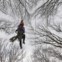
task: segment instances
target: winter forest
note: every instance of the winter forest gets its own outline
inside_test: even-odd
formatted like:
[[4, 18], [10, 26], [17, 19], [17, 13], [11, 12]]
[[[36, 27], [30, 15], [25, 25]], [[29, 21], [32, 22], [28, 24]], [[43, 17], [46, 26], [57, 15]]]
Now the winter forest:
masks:
[[[0, 0], [0, 62], [62, 62], [62, 0]], [[16, 35], [15, 29], [16, 30], [19, 24], [22, 19], [24, 20], [25, 28], [25, 36], [26, 34], [25, 44], [22, 44], [23, 48], [21, 50], [19, 46], [19, 41], [17, 40], [13, 42], [9, 42], [11, 41], [9, 40], [12, 36]]]

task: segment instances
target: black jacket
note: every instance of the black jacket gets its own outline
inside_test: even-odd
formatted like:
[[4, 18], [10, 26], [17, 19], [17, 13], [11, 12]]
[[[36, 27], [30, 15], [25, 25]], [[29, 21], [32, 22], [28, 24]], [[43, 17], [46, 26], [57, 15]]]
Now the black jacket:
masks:
[[19, 25], [16, 31], [18, 32], [18, 35], [24, 34], [25, 32], [25, 28], [20, 26], [21, 25]]

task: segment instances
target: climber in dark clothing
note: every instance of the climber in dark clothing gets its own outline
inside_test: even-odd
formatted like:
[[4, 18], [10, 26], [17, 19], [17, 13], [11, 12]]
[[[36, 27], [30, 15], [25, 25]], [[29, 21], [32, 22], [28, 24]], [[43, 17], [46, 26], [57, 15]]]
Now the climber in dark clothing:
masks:
[[25, 31], [23, 20], [22, 20], [19, 26], [18, 27], [17, 31], [16, 29], [17, 33], [18, 39], [20, 42], [20, 46], [22, 49], [22, 43], [21, 39], [23, 39], [23, 43], [25, 44], [25, 33], [24, 35]]
[[20, 43], [20, 48], [22, 48], [22, 38], [23, 40], [24, 45], [25, 43], [25, 33], [24, 35], [25, 32], [24, 23], [22, 19], [21, 22], [18, 27], [16, 31], [17, 33], [18, 34], [10, 39], [12, 42], [16, 40], [18, 37], [18, 39]]

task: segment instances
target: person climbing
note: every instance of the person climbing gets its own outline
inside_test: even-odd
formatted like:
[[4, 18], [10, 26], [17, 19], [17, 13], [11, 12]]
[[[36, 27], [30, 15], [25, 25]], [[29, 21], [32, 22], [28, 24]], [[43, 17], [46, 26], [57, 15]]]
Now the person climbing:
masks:
[[20, 46], [22, 49], [22, 43], [21, 39], [23, 39], [23, 43], [25, 44], [25, 33], [24, 35], [25, 32], [24, 23], [22, 19], [20, 24], [21, 25], [19, 25], [17, 30], [16, 30], [18, 38], [18, 39], [20, 42]]
[[16, 33], [18, 34], [10, 39], [11, 41], [12, 42], [13, 42], [18, 38], [20, 46], [21, 49], [22, 47], [22, 39], [24, 44], [25, 44], [25, 29], [23, 20], [21, 20], [21, 22], [18, 27], [16, 31], [14, 32], [18, 32]]

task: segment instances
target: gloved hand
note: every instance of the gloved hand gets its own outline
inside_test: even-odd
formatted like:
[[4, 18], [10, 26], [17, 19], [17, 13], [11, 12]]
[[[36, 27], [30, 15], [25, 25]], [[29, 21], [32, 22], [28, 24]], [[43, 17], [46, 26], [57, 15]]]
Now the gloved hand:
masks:
[[14, 31], [17, 33], [18, 30]]

